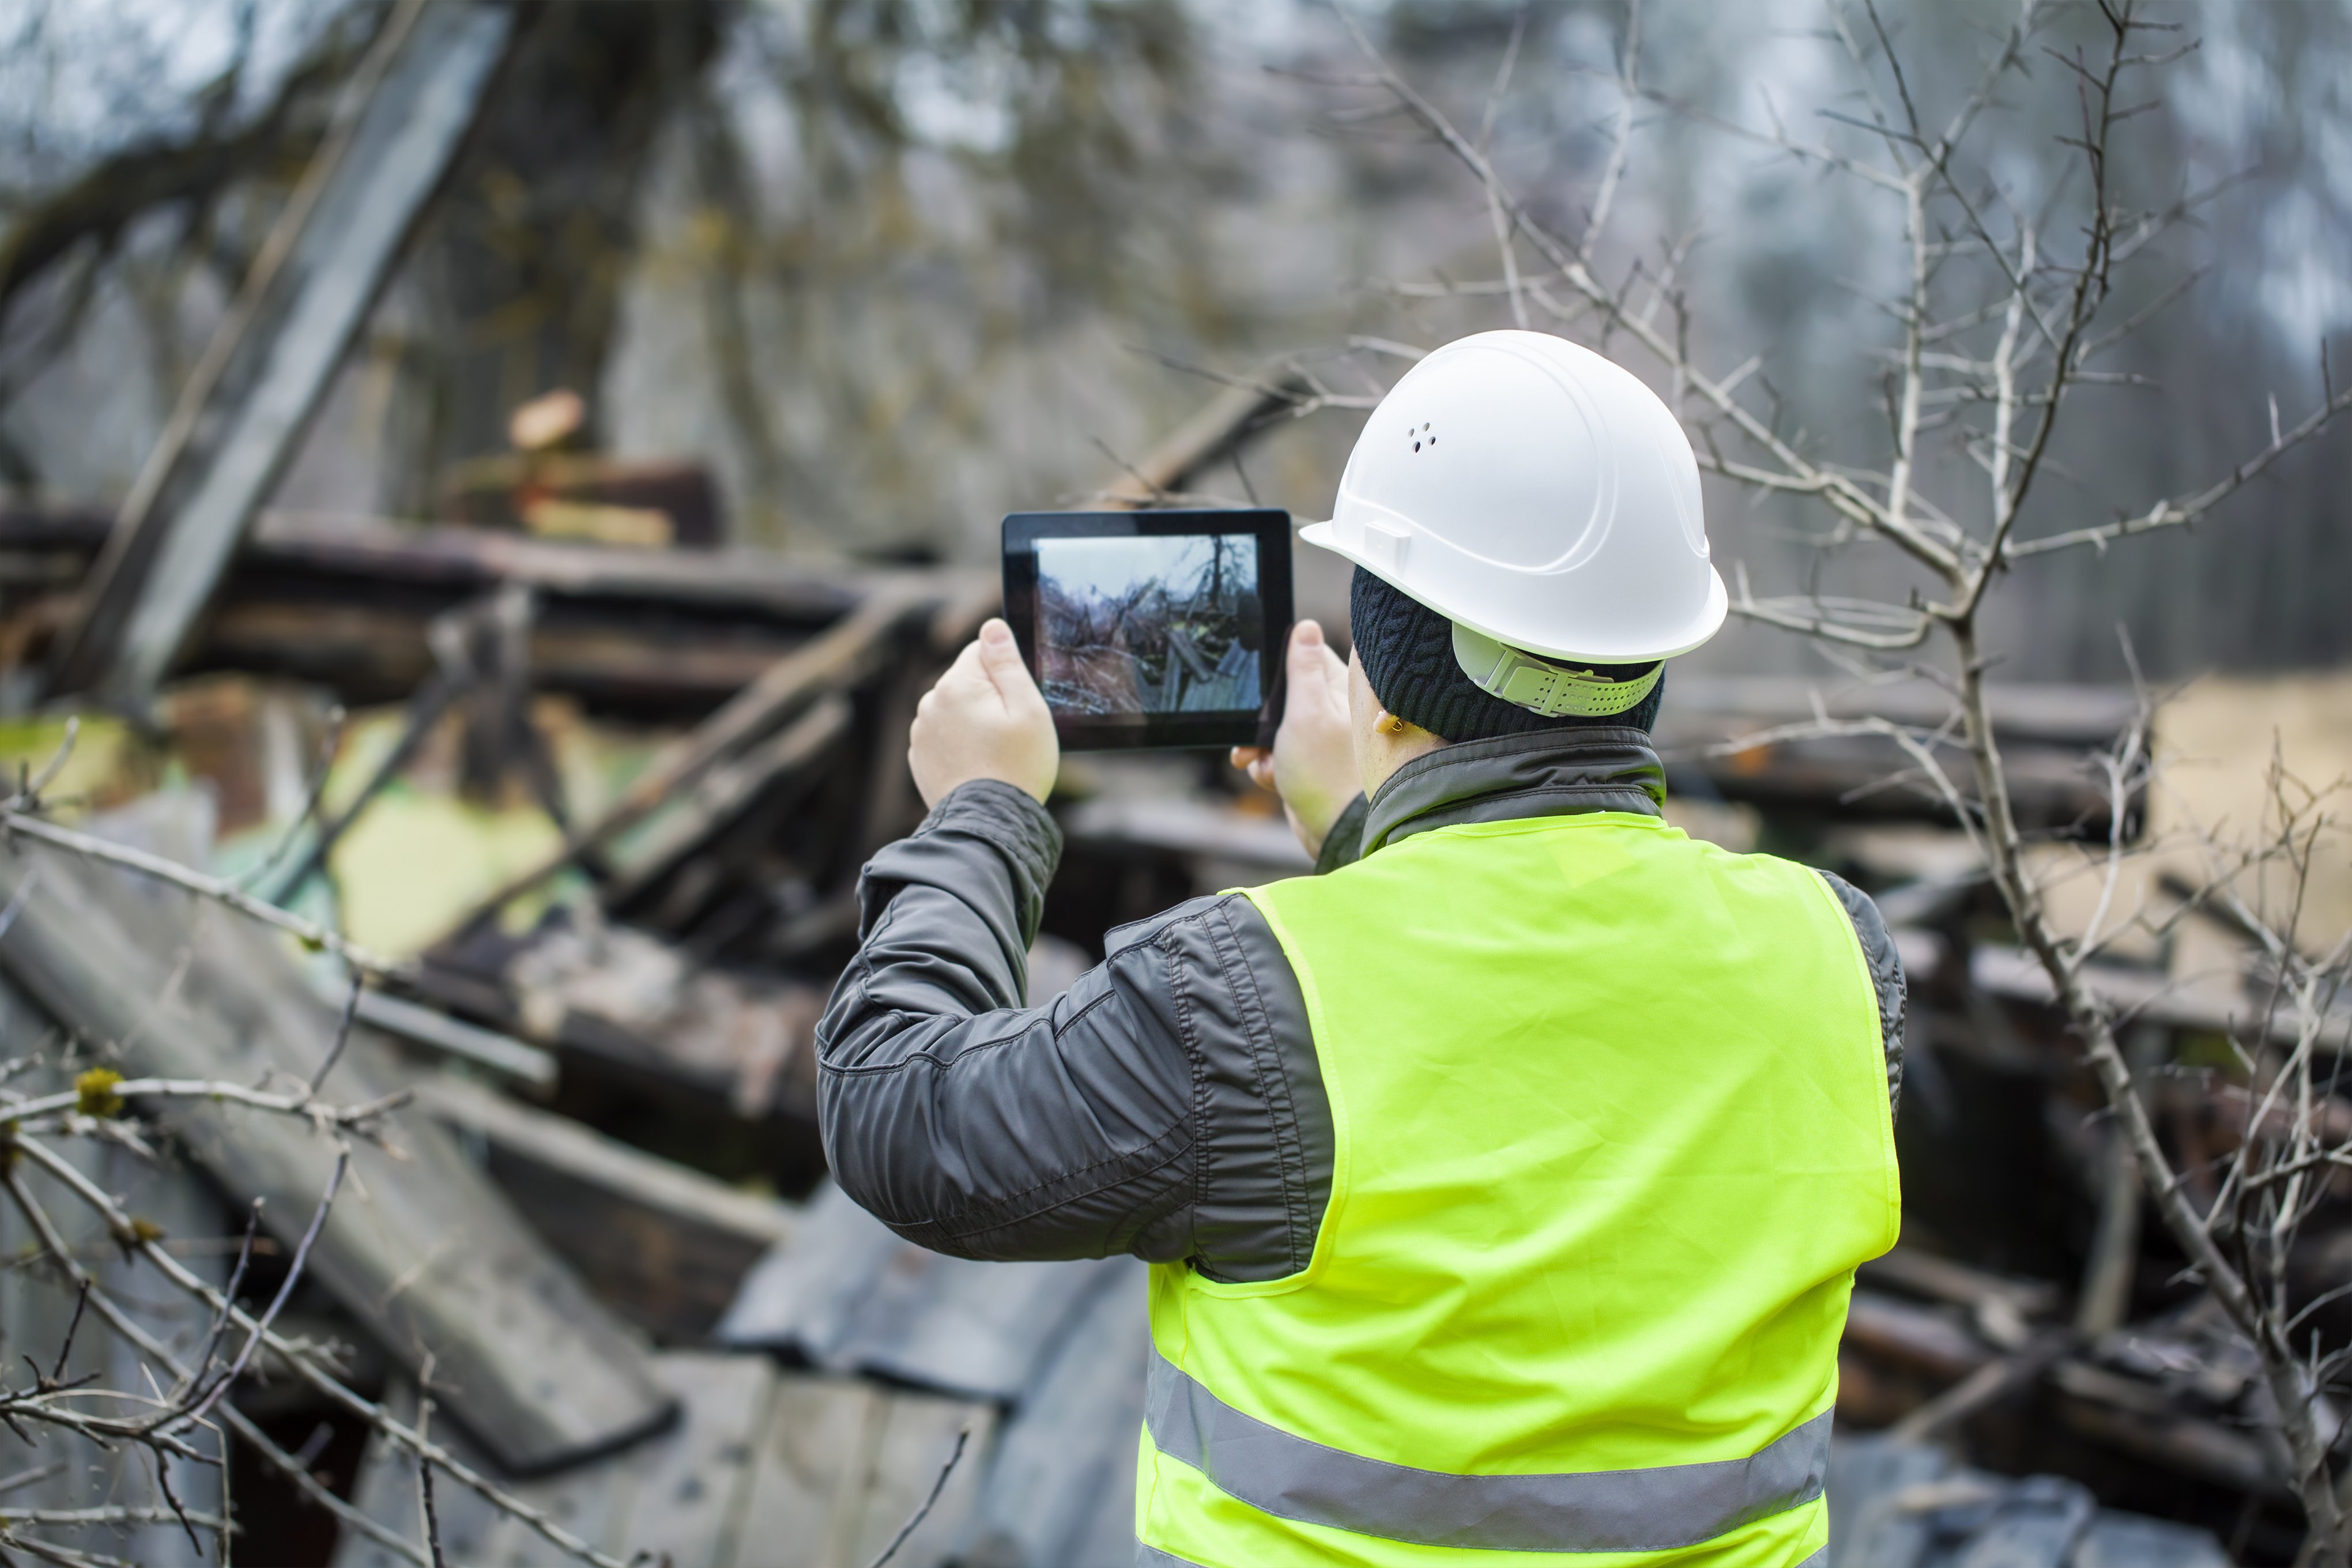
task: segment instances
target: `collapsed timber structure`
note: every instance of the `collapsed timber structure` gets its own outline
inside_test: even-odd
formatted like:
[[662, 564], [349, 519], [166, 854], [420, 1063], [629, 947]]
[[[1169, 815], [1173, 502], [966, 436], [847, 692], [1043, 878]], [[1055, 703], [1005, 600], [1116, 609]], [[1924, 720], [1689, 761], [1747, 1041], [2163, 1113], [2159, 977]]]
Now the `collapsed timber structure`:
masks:
[[[36, 1373], [0, 1409], [43, 1412], [35, 1465], [0, 1485], [0, 1525], [65, 1550], [158, 1564], [205, 1562], [235, 1512], [247, 1562], [554, 1563], [1080, 1565], [1127, 1562], [1145, 1343], [1139, 1263], [983, 1264], [933, 1257], [896, 1239], [824, 1184], [814, 1119], [816, 1016], [856, 935], [857, 867], [920, 816], [902, 749], [914, 701], [996, 602], [994, 577], [941, 568], [814, 566], [720, 545], [707, 475], [621, 476], [572, 460], [581, 506], [662, 517], [631, 545], [531, 536], [519, 493], [550, 471], [521, 460], [463, 474], [433, 524], [268, 511], [274, 482], [512, 46], [515, 13], [483, 0], [409, 0], [394, 18], [138, 488], [118, 513], [0, 512], [0, 680], [21, 711], [79, 710], [79, 749], [47, 767], [63, 725], [26, 720], [26, 771], [0, 816], [0, 1057], [13, 1063], [0, 1346]], [[2137, 1217], [2137, 1188], [2099, 1136], [2042, 973], [2002, 938], [1950, 809], [1885, 733], [1793, 734], [1809, 718], [1920, 720], [1937, 694], [1901, 686], [1678, 677], [1658, 735], [1688, 828], [1830, 861], [1879, 892], [1913, 980], [1904, 1142], [1914, 1234], [1861, 1279], [1842, 1358], [1834, 1564], [2213, 1565], [2293, 1540], [2294, 1499], [2262, 1426], [2263, 1384]], [[1306, 868], [1280, 818], [1192, 760], [1079, 760], [1056, 803], [1070, 845], [1031, 970], [1034, 1002], [1066, 985], [1113, 926], [1201, 891]], [[2083, 766], [2137, 718], [2126, 690], [2012, 687], [1992, 702], [2020, 819], [2058, 839], [2135, 834], [2147, 804]], [[1232, 387], [1106, 489], [1104, 505], [1150, 506], [1315, 399], [1287, 374]], [[2089, 976], [2168, 1060], [2272, 1020], [2240, 987], [2116, 965]], [[2224, 1083], [2185, 1076], [2168, 1087], [2171, 1124], [2218, 1147], [2244, 1133], [2249, 1109]], [[2352, 1250], [2352, 1212], [2328, 1211], [2293, 1261], [2321, 1322]], [[169, 1419], [134, 1432], [71, 1403], [78, 1388], [148, 1396]]]

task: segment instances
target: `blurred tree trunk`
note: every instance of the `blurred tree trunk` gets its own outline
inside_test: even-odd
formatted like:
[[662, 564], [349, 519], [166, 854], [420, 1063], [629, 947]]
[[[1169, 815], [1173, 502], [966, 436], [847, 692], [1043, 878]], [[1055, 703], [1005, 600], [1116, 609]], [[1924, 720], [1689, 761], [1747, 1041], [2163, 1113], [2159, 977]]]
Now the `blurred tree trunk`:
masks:
[[456, 461], [507, 449], [506, 417], [516, 404], [557, 385], [572, 388], [589, 401], [592, 441], [602, 423], [597, 393], [636, 235], [639, 182], [667, 118], [686, 101], [720, 42], [725, 0], [664, 0], [659, 4], [535, 4], [523, 37], [405, 268], [392, 329], [401, 339], [402, 393], [388, 437], [383, 503], [397, 515], [429, 516], [436, 480]]

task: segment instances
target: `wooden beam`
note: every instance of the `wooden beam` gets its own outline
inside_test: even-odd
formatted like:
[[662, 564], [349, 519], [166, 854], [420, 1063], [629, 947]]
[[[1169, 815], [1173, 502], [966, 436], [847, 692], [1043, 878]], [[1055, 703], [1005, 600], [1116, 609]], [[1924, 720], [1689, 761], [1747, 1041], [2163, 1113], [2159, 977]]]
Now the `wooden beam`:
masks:
[[[852, 1568], [878, 1563], [894, 1538], [929, 1503], [920, 1523], [888, 1558], [892, 1568], [934, 1568], [973, 1560], [970, 1543], [1000, 1416], [991, 1405], [782, 1370], [765, 1356], [670, 1352], [655, 1358], [656, 1373], [684, 1406], [677, 1427], [639, 1448], [561, 1475], [519, 1484], [513, 1490], [613, 1557], [688, 1568]], [[518, 1568], [568, 1568], [573, 1561], [467, 1491], [446, 1485], [436, 1489], [441, 1546], [449, 1563]], [[421, 1541], [424, 1528], [415, 1463], [394, 1446], [372, 1438], [352, 1495], [366, 1515], [406, 1541]], [[393, 1554], [346, 1531], [333, 1568], [404, 1568]], [[398, 1414], [414, 1416], [415, 1391], [398, 1384], [384, 1397]], [[961, 1435], [964, 1448], [951, 1471], [942, 1471]]]
[[116, 521], [73, 626], [60, 641], [52, 682], [58, 690], [94, 690], [106, 701], [141, 711], [176, 659], [257, 510], [278, 483], [347, 348], [378, 296], [404, 238], [455, 156], [515, 29], [512, 8], [484, 0], [407, 0], [394, 8], [348, 91], [326, 140], [280, 216]]
[[457, 1019], [440, 1010], [373, 989], [362, 993], [357, 1013], [359, 1019], [384, 1033], [496, 1073], [543, 1093], [554, 1090], [560, 1075], [554, 1054], [504, 1034]]
[[601, 1299], [661, 1341], [676, 1343], [700, 1340], [719, 1321], [757, 1258], [793, 1235], [797, 1211], [782, 1202], [744, 1193], [702, 1173], [609, 1138], [569, 1118], [536, 1109], [449, 1074], [433, 1074], [416, 1084], [419, 1103], [429, 1115], [485, 1145], [492, 1175], [538, 1231], [581, 1272]]
[[[653, 1380], [643, 1344], [598, 1303], [439, 1127], [412, 1110], [391, 1112], [389, 1147], [353, 1139], [352, 1176], [312, 1251], [311, 1273], [392, 1356], [415, 1368], [430, 1356], [448, 1409], [511, 1471], [542, 1470], [621, 1446], [664, 1426], [675, 1407]], [[268, 932], [215, 905], [21, 839], [0, 850], [0, 902], [16, 911], [0, 938], [0, 967], [64, 1026], [113, 1055], [131, 1075], [299, 1085], [316, 1074], [336, 1034], [337, 1012], [311, 991], [298, 965]], [[312, 1216], [337, 1154], [305, 1120], [208, 1101], [168, 1101], [157, 1113], [180, 1147], [233, 1196], [266, 1198], [263, 1224], [290, 1247]], [[337, 1103], [361, 1103], [399, 1089], [408, 1075], [372, 1029], [356, 1028], [322, 1092]]]
[[930, 607], [921, 599], [888, 590], [876, 593], [837, 625], [777, 661], [701, 725], [666, 747], [605, 812], [453, 921], [442, 939], [464, 931], [590, 852], [601, 848], [725, 762], [826, 695], [855, 686], [882, 663], [891, 637], [914, 612]]
[[776, 734], [705, 773], [670, 816], [657, 820], [648, 836], [652, 842], [632, 845], [628, 858], [614, 864], [614, 879], [603, 899], [607, 909], [618, 909], [662, 880], [773, 788], [786, 784], [813, 782], [815, 767], [850, 727], [853, 709], [846, 698], [835, 695], [824, 698]]

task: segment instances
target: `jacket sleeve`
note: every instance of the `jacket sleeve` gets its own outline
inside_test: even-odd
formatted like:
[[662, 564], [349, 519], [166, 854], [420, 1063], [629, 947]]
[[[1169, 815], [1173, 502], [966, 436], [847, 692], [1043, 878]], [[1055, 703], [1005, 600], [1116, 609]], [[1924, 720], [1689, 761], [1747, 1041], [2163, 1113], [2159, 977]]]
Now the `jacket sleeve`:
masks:
[[1846, 912], [1853, 927], [1871, 974], [1877, 1003], [1891, 1110], [1898, 1111], [1904, 1064], [1904, 1026], [1907, 983], [1894, 940], [1874, 900], [1832, 872], [1819, 871]]
[[1255, 908], [1238, 896], [1200, 899], [1109, 935], [1107, 959], [1047, 1006], [1023, 1007], [1026, 957], [1060, 846], [1058, 828], [1032, 799], [1007, 785], [980, 781], [953, 791], [913, 836], [880, 851], [861, 879], [861, 947], [819, 1023], [820, 1113], [828, 1160], [843, 1190], [903, 1237], [933, 1250], [982, 1258], [1066, 1258], [1131, 1252], [1157, 1262], [1189, 1258], [1214, 1279], [1273, 1279], [1304, 1266], [1330, 1184], [1330, 1123], [1297, 984]]

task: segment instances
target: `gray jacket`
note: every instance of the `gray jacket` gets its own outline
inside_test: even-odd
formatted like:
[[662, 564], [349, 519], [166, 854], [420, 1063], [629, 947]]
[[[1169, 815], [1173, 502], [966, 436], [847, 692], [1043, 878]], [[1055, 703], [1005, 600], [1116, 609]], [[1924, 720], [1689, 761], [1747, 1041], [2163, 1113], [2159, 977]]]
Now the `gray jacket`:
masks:
[[[1213, 1280], [1279, 1279], [1307, 1265], [1328, 1197], [1334, 1160], [1331, 1121], [1300, 988], [1271, 930], [1242, 895], [1205, 896], [1108, 934], [1106, 960], [1047, 1005], [1024, 1008], [1025, 959], [1062, 845], [1057, 825], [1033, 799], [1009, 785], [979, 781], [951, 792], [914, 835], [878, 852], [861, 878], [861, 952], [838, 984], [817, 1031], [823, 1138], [835, 1180], [855, 1199], [908, 1239], [939, 1252], [992, 1259], [1069, 1258], [1130, 1252], [1151, 1261], [1186, 1260]], [[1318, 872], [1437, 826], [1607, 810], [1658, 815], [1664, 795], [1664, 771], [1643, 731], [1606, 727], [1449, 745], [1406, 764], [1368, 802], [1359, 796], [1327, 841]], [[1904, 979], [1884, 921], [1865, 894], [1822, 872], [1852, 919], [1878, 991], [1890, 1097], [1899, 1092]]]

